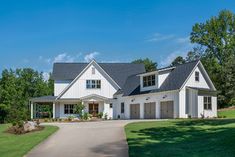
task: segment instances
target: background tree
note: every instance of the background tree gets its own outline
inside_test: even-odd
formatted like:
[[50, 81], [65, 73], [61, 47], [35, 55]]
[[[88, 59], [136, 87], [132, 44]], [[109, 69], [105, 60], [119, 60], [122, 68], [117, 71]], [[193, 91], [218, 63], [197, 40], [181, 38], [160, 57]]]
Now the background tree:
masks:
[[35, 97], [47, 95], [52, 95], [53, 90], [51, 85], [49, 85], [49, 81], [45, 81], [42, 74], [34, 70], [29, 68], [25, 68], [25, 69], [8, 70], [4, 69], [2, 73], [2, 77], [0, 80], [0, 101], [1, 107], [0, 112], [4, 113], [5, 116], [1, 117], [2, 121], [0, 122], [5, 121], [17, 123], [27, 119], [29, 118], [28, 101], [30, 98]]
[[219, 107], [223, 107], [229, 105], [233, 105], [231, 103], [234, 98], [234, 91], [234, 75], [234, 71], [235, 65], [234, 67], [235, 45], [235, 15], [231, 12], [227, 10], [222, 10], [217, 17], [213, 17], [204, 23], [197, 23], [193, 26], [191, 36], [190, 38], [192, 43], [195, 43], [203, 47], [204, 53], [201, 59], [205, 67], [216, 87], [218, 91], [218, 97]]
[[147, 72], [153, 71], [157, 69], [157, 64], [158, 66], [157, 62], [155, 62], [149, 59], [150, 58], [147, 58], [143, 59], [138, 59], [131, 62], [134, 63], [141, 63], [145, 65], [145, 68]]
[[176, 57], [173, 61], [172, 60], [171, 66], [176, 66], [177, 65], [184, 64], [186, 62], [184, 58], [181, 56]]

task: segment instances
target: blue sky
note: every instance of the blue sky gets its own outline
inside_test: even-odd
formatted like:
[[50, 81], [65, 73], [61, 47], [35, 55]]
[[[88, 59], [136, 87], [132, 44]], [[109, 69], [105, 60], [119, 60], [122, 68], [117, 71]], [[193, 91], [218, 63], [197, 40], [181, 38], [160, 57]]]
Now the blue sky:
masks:
[[235, 12], [235, 0], [181, 0], [176, 1], [172, 0], [118, 0], [114, 1], [110, 0], [63, 0], [55, 0], [23, 1], [1, 0], [0, 3], [0, 71], [5, 68], [14, 68], [29, 67], [46, 72], [51, 72], [53, 62], [83, 62], [93, 58], [100, 62], [129, 62], [135, 59], [148, 57], [158, 62], [159, 66], [166, 66], [171, 62], [173, 58], [179, 55], [185, 55], [192, 47], [189, 41], [189, 35], [193, 25], [197, 22], [203, 22], [212, 16], [216, 16], [220, 10], [227, 9]]

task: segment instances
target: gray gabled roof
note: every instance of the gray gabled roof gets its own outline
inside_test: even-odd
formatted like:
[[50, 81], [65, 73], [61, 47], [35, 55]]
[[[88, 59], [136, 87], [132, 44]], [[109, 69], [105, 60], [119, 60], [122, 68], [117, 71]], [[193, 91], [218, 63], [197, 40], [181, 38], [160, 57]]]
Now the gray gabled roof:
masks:
[[142, 94], [153, 93], [167, 91], [180, 89], [192, 71], [199, 61], [197, 60], [195, 61], [189, 62], [184, 64], [178, 65], [173, 68], [171, 72], [166, 79], [162, 84], [160, 87], [160, 88], [147, 91], [140, 91], [140, 83], [139, 76], [133, 75], [129, 77], [127, 79], [123, 89], [117, 93], [115, 94], [120, 94], [122, 91], [123, 95], [124, 96], [128, 96]]
[[[123, 87], [127, 78], [131, 75], [137, 74], [140, 73], [145, 72], [145, 68], [143, 64], [127, 63], [98, 63], [101, 68], [118, 84], [121, 88]], [[57, 80], [72, 80], [76, 78], [89, 63], [54, 63], [52, 77], [52, 79]]]

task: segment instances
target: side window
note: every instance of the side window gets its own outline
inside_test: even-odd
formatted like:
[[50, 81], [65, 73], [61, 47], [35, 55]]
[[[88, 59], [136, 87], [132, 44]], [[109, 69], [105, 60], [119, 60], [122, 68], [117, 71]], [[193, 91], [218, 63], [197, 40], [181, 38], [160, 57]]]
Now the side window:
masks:
[[124, 113], [124, 106], [125, 106], [123, 102], [121, 104], [121, 113]]
[[195, 81], [199, 82], [199, 72], [197, 70], [195, 73]]
[[212, 104], [211, 97], [205, 96], [204, 97], [203, 101], [204, 99], [204, 110], [212, 110]]

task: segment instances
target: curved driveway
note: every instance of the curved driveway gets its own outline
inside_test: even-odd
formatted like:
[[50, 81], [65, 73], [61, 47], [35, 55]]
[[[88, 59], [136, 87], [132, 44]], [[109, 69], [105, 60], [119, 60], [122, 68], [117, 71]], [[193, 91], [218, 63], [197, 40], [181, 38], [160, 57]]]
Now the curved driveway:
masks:
[[37, 146], [27, 154], [27, 157], [128, 157], [128, 147], [125, 136], [124, 127], [127, 123], [134, 122], [130, 120], [115, 120], [111, 121], [88, 122], [74, 123], [53, 123], [49, 125], [57, 125], [60, 129], [54, 134]]

